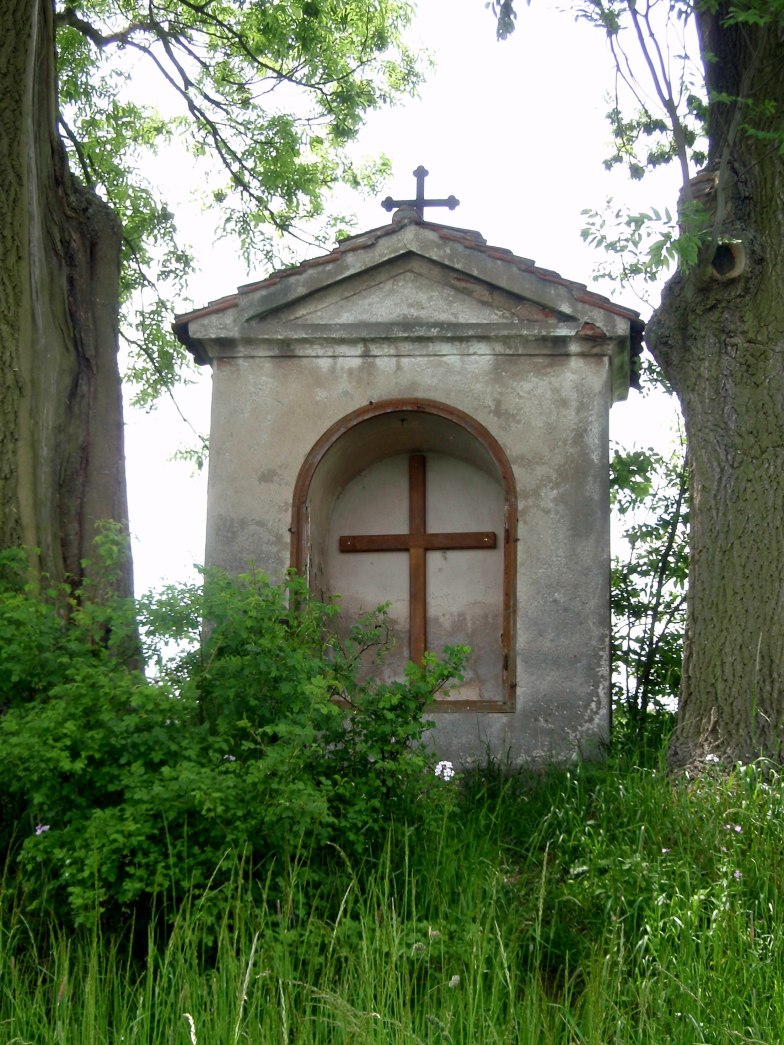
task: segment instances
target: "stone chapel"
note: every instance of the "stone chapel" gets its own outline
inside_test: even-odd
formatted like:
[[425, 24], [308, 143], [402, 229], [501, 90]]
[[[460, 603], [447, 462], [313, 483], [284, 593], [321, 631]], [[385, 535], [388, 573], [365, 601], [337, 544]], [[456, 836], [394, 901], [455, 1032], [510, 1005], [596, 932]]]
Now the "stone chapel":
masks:
[[239, 573], [253, 564], [276, 580], [295, 567], [319, 596], [338, 595], [347, 622], [387, 601], [397, 640], [384, 670], [393, 676], [426, 651], [463, 643], [472, 650], [463, 684], [430, 706], [435, 727], [428, 735], [439, 756], [461, 765], [493, 755], [532, 764], [598, 754], [609, 736], [610, 720], [609, 408], [628, 393], [632, 361], [641, 348], [640, 316], [506, 249], [489, 246], [479, 233], [425, 220], [420, 196], [399, 206], [389, 224], [341, 241], [332, 252], [254, 283], [176, 319], [175, 334], [213, 373], [206, 562]]

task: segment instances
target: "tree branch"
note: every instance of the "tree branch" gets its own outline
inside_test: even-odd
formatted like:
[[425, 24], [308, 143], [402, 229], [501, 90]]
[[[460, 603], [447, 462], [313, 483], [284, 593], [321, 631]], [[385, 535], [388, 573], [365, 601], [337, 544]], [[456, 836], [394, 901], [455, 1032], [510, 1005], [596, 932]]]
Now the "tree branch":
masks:
[[641, 711], [647, 710], [650, 679], [664, 628], [660, 629], [658, 637], [656, 634], [669, 564], [681, 519], [688, 483], [688, 455], [684, 455], [680, 473], [678, 491], [665, 544], [659, 559], [658, 569], [655, 578], [655, 596], [648, 628], [648, 647], [643, 663], [643, 672], [635, 689], [635, 696], [641, 694], [638, 703]]
[[86, 184], [91, 188], [95, 187], [96, 181], [94, 174], [94, 167], [76, 135], [60, 111], [57, 117], [58, 123], [66, 137], [71, 144], [74, 150]]
[[660, 63], [661, 75], [657, 72], [648, 43], [645, 38], [635, 0], [627, 0], [627, 5], [643, 57], [649, 71], [655, 92], [668, 117], [673, 135], [681, 170], [682, 184], [687, 192], [690, 178], [688, 151], [684, 131], [673, 96], [671, 82], [659, 47], [646, 16], [648, 34], [651, 38]]
[[131, 23], [118, 32], [106, 35], [102, 33], [91, 23], [82, 18], [73, 8], [65, 7], [61, 12], [57, 12], [55, 16], [55, 23], [57, 27], [65, 25], [75, 29], [96, 46], [101, 49], [111, 45], [124, 46], [131, 42], [136, 33], [143, 32], [153, 32], [154, 30], [150, 23], [144, 21]]

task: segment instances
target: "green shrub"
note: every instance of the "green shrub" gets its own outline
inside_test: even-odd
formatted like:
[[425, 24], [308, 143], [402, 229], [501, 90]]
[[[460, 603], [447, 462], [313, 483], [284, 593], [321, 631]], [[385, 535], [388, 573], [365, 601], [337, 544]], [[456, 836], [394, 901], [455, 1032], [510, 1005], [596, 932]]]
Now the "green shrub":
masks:
[[[335, 636], [335, 607], [314, 600], [294, 576], [277, 588], [256, 572], [237, 578], [209, 571], [201, 584], [166, 591], [135, 606], [119, 599], [75, 605], [67, 623], [58, 613], [58, 603], [18, 590], [12, 571], [0, 598], [0, 769], [4, 846], [12, 845], [29, 911], [66, 913], [75, 924], [132, 911], [139, 915], [165, 897], [171, 911], [189, 890], [226, 881], [236, 858], [248, 861], [262, 879], [297, 850], [307, 847], [309, 874], [316, 875], [338, 849], [351, 858], [373, 856], [393, 820], [417, 823], [432, 807], [421, 799], [435, 784], [421, 737], [428, 726], [421, 713], [435, 692], [460, 673], [464, 650], [446, 650], [443, 662], [430, 656], [422, 668], [410, 664], [403, 682], [357, 681], [367, 654], [382, 653], [388, 629], [383, 611], [361, 620], [343, 643]], [[139, 628], [149, 674], [137, 666]]]

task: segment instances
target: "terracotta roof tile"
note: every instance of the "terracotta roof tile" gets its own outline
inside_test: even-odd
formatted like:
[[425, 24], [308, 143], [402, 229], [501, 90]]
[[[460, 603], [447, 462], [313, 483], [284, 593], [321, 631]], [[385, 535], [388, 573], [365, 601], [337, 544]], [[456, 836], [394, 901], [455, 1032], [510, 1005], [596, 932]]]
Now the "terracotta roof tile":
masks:
[[329, 253], [303, 262], [298, 265], [272, 273], [263, 280], [242, 285], [236, 294], [223, 297], [197, 310], [176, 316], [173, 328], [176, 334], [188, 343], [187, 325], [190, 321], [239, 305], [239, 296], [279, 283], [292, 276], [315, 267], [332, 263], [348, 253], [371, 247], [386, 236], [396, 233], [405, 224], [415, 224], [419, 227], [433, 231], [442, 239], [459, 243], [467, 248], [531, 274], [542, 280], [568, 287], [580, 302], [628, 319], [636, 326], [642, 327], [638, 312], [616, 304], [600, 294], [588, 290], [585, 284], [569, 280], [553, 270], [538, 267], [533, 260], [517, 256], [507, 248], [488, 245], [478, 232], [443, 225], [412, 217], [413, 212], [406, 212], [403, 216], [377, 228], [344, 239]]

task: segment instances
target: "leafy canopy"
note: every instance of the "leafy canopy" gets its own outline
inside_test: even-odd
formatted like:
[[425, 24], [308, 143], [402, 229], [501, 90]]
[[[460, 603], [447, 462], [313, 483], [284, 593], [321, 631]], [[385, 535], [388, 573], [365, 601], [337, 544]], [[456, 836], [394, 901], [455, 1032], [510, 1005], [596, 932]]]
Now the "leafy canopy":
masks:
[[[165, 297], [181, 292], [192, 260], [179, 242], [172, 212], [140, 169], [161, 143], [177, 138], [194, 156], [209, 159], [214, 178], [207, 200], [219, 207], [221, 233], [236, 235], [246, 256], [275, 257], [283, 234], [303, 235], [302, 226], [324, 218], [325, 196], [338, 181], [371, 186], [385, 168], [384, 162], [355, 166], [343, 148], [360, 128], [365, 112], [416, 88], [419, 77], [414, 58], [400, 40], [412, 12], [408, 0], [283, 0], [275, 3], [223, 0], [56, 0], [59, 100], [59, 126], [73, 165], [82, 179], [113, 207], [124, 228], [124, 264], [121, 294], [136, 334], [126, 333], [133, 348], [129, 375], [140, 387], [139, 398], [146, 404], [172, 385], [184, 351], [167, 332], [171, 308]], [[325, 222], [324, 235], [334, 235], [335, 220]], [[142, 308], [138, 292], [146, 291]]]

